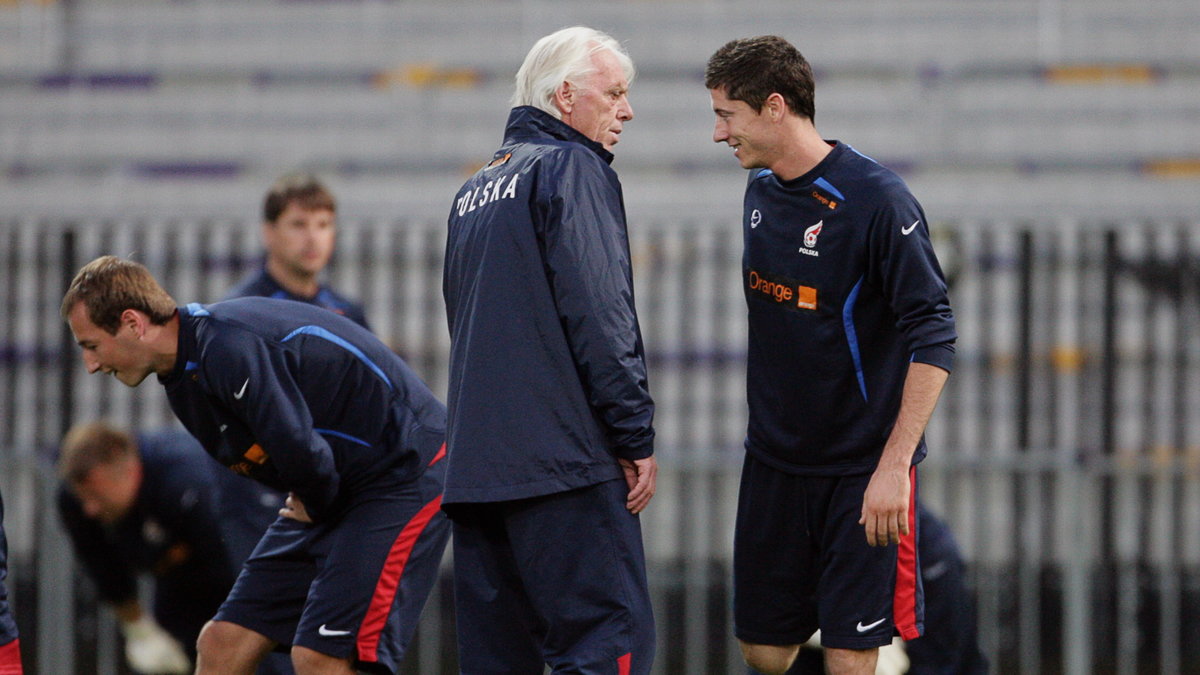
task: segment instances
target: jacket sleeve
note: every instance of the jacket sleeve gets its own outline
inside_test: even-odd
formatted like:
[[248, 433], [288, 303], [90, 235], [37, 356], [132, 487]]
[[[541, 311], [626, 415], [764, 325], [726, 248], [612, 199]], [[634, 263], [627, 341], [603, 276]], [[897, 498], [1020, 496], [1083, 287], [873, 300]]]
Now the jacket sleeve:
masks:
[[207, 386], [213, 395], [247, 425], [257, 443], [278, 474], [281, 484], [298, 495], [312, 520], [320, 521], [327, 513], [339, 491], [340, 479], [330, 446], [314, 429], [313, 420], [291, 368], [286, 351], [267, 344], [258, 336], [230, 325], [207, 344], [203, 358]]
[[[222, 529], [223, 525], [217, 514], [217, 500], [222, 498], [212, 480], [196, 480], [194, 476], [170, 476], [164, 484], [157, 487], [155, 515], [172, 534], [176, 541], [184, 546], [185, 556], [199, 563], [192, 568], [192, 573], [207, 577], [193, 579], [194, 583], [215, 589], [232, 588], [238, 569], [231, 560]], [[160, 571], [164, 571], [173, 565], [184, 561], [159, 560]]]
[[896, 316], [897, 325], [908, 341], [913, 361], [935, 365], [949, 372], [952, 368], [956, 335], [954, 318], [950, 307], [946, 283], [933, 249], [925, 216], [919, 205], [907, 190], [899, 190], [885, 204], [872, 220], [870, 234], [870, 268]]
[[75, 552], [87, 575], [96, 585], [99, 594], [107, 602], [116, 604], [135, 598], [137, 594], [136, 574], [130, 562], [120, 555], [105, 536], [101, 525], [84, 514], [80, 502], [64, 488], [60, 487], [57, 497], [57, 505], [60, 517]]
[[556, 170], [541, 172], [534, 212], [535, 226], [544, 246], [544, 263], [559, 317], [590, 405], [605, 427], [614, 453], [624, 459], [641, 459], [653, 454], [653, 404], [648, 387], [643, 346], [635, 308], [628, 240], [620, 186], [612, 172], [593, 154], [583, 148], [564, 151]]

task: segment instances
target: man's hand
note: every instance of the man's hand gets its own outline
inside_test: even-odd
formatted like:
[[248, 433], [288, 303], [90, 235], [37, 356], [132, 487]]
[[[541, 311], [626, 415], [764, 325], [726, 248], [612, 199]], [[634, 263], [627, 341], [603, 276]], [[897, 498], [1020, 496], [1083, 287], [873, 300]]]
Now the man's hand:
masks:
[[891, 543], [899, 543], [901, 535], [909, 535], [910, 530], [908, 520], [911, 485], [908, 471], [900, 468], [889, 468], [879, 467], [872, 475], [864, 496], [863, 506], [859, 524], [864, 525], [867, 541], [870, 546], [885, 546]]
[[136, 620], [119, 624], [125, 639], [125, 652], [128, 663], [133, 670], [150, 675], [187, 675], [192, 672], [190, 660], [180, 644], [147, 614]]
[[657, 465], [655, 457], [651, 456], [646, 458], [637, 460], [618, 459], [624, 475], [629, 491], [626, 507], [632, 514], [638, 514], [646, 507], [656, 491], [656, 483]]
[[297, 495], [293, 492], [289, 492], [284, 505], [279, 512], [280, 516], [301, 522], [310, 524], [314, 521], [308, 516], [305, 506]]

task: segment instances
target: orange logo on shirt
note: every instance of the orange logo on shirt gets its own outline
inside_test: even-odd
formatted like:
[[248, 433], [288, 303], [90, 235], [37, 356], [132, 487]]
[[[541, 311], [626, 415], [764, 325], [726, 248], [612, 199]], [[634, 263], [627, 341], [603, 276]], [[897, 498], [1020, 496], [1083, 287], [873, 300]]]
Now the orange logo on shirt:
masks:
[[810, 195], [817, 201], [825, 205], [832, 210], [837, 208], [838, 202], [835, 200], [830, 199], [816, 190], [813, 190]]
[[762, 272], [752, 269], [747, 269], [745, 273], [745, 279], [748, 297], [757, 297], [781, 305], [786, 308], [796, 310], [817, 310], [817, 289], [784, 277]]
[[254, 444], [243, 455], [246, 459], [255, 464], [262, 465], [267, 461], [268, 457], [267, 453], [258, 444]]
[[811, 287], [800, 285], [797, 290], [797, 307], [801, 309], [817, 310], [817, 289]]

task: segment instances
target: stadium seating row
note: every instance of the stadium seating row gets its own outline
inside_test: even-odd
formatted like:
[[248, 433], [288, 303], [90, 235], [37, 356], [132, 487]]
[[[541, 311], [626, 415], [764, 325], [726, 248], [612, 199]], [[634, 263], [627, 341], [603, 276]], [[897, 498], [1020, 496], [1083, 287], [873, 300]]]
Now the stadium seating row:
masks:
[[[144, 0], [78, 0], [72, 3], [0, 4], [0, 194], [16, 215], [68, 215], [108, 209], [120, 216], [178, 210], [198, 215], [243, 216], [275, 173], [301, 167], [321, 172], [373, 218], [440, 217], [461, 177], [485, 160], [499, 140], [513, 70], [532, 39], [566, 23], [593, 23], [625, 41], [641, 69], [632, 94], [636, 117], [617, 151], [629, 198], [657, 216], [736, 214], [737, 168], [711, 139], [711, 115], [701, 81], [705, 56], [729, 36], [773, 31], [795, 39], [818, 68], [817, 127], [901, 171], [934, 214], [1022, 216], [1055, 205], [1078, 215], [1129, 216], [1152, 203], [1170, 216], [1194, 210], [1195, 202], [1179, 184], [1197, 179], [1200, 138], [1193, 113], [1200, 105], [1200, 44], [1192, 38], [1200, 6], [1177, 0], [1151, 2], [890, 0], [848, 3], [626, 2], [291, 2], [272, 0], [161, 3]], [[1141, 195], [1138, 207], [1119, 195], [1131, 192]]]

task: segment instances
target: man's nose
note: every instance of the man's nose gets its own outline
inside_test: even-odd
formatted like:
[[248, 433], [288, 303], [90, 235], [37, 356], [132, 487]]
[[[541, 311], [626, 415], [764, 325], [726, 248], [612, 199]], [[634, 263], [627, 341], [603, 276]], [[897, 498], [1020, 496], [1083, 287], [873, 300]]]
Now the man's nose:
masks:
[[628, 121], [634, 118], [634, 113], [631, 104], [626, 96], [622, 96], [622, 105], [617, 116], [623, 121]]
[[728, 139], [728, 134], [723, 125], [720, 121], [717, 121], [714, 126], [713, 137], [713, 142], [718, 143]]

